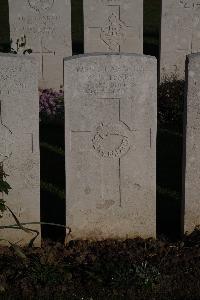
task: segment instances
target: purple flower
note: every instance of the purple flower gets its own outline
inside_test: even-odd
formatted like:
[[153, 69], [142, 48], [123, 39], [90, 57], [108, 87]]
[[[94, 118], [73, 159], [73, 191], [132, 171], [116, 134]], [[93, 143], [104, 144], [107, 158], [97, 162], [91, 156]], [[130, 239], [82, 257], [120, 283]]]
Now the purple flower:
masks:
[[58, 118], [60, 120], [64, 120], [64, 93], [62, 90], [58, 91], [55, 91], [51, 89], [44, 89], [46, 90], [41, 90], [39, 91], [40, 95], [40, 119], [43, 120], [49, 120]]

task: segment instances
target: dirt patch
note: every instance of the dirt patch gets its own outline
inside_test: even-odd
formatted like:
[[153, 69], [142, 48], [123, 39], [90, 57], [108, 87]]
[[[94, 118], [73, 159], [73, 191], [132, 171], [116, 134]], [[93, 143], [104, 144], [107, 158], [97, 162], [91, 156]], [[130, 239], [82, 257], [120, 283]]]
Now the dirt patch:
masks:
[[132, 300], [151, 299], [169, 300], [174, 299], [178, 300], [182, 299], [186, 300], [199, 299], [200, 283], [200, 232], [197, 228], [191, 235], [187, 236], [181, 241], [173, 244], [163, 240], [155, 240], [151, 239], [145, 240], [138, 238], [133, 240], [119, 241], [109, 240], [101, 242], [75, 241], [71, 241], [66, 247], [58, 243], [45, 242], [41, 248], [23, 248], [22, 250], [26, 257], [24, 259], [11, 248], [7, 247], [0, 247], [0, 299], [86, 299], [90, 300], [103, 299], [128, 299]]

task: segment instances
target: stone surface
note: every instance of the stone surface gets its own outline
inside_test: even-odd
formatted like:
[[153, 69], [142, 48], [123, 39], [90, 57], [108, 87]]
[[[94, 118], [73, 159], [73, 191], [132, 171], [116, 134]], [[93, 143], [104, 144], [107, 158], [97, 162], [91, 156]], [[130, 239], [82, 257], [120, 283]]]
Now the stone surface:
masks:
[[161, 79], [163, 80], [165, 76], [169, 77], [174, 73], [178, 79], [185, 79], [185, 65], [186, 55], [192, 53], [197, 53], [200, 49], [200, 0], [162, 0], [162, 13], [161, 36], [161, 58], [160, 65]]
[[65, 128], [66, 148], [66, 189], [67, 225], [72, 229], [71, 238], [95, 239], [116, 238], [125, 238], [139, 236], [146, 237], [155, 236], [156, 232], [156, 99], [157, 78], [156, 73], [157, 66], [155, 58], [141, 55], [119, 54], [85, 55], [65, 60], [64, 64], [65, 80], [65, 116], [66, 124]]
[[137, 53], [143, 53], [143, 0], [84, 0], [84, 48], [84, 53], [105, 52], [114, 52]]
[[187, 82], [187, 90], [185, 110], [185, 120], [186, 128], [185, 126], [186, 134], [185, 132], [184, 154], [184, 169], [185, 181], [184, 191], [185, 213], [185, 217], [184, 230], [190, 232], [196, 227], [194, 226], [200, 225], [200, 197], [199, 199], [200, 191], [200, 162], [199, 158], [200, 146], [200, 103], [199, 99], [200, 95], [200, 75], [199, 71], [200, 67], [200, 54], [193, 54], [189, 55], [188, 74], [186, 78]]
[[[33, 59], [22, 56], [0, 54], [0, 164], [8, 175], [7, 180], [12, 189], [7, 196], [3, 194], [3, 198], [19, 220], [21, 222], [40, 222], [40, 167], [39, 144], [39, 99], [38, 88], [37, 65]], [[20, 244], [25, 244], [33, 236], [20, 230], [8, 229], [0, 231], [0, 238], [5, 238], [12, 242], [20, 241]], [[8, 210], [0, 220], [0, 226], [4, 225], [17, 224]], [[38, 225], [31, 228], [40, 230]], [[38, 238], [37, 243], [40, 243]]]
[[13, 41], [12, 47], [15, 49], [19, 48], [19, 44], [25, 43], [25, 46], [20, 48], [20, 50], [31, 49], [33, 52], [32, 56], [34, 56], [39, 62], [39, 79], [40, 77], [39, 85], [43, 88], [52, 88], [59, 89], [62, 84], [63, 86], [63, 58], [71, 55], [72, 51], [71, 38], [71, 13], [70, 0], [17, 0], [9, 0], [10, 26], [11, 37]]

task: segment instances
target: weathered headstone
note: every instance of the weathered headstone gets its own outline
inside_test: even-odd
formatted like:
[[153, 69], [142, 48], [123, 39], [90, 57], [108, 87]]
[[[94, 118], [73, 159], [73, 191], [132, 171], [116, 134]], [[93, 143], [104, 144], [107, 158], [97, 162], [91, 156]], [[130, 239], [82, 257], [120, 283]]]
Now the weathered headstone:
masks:
[[30, 48], [33, 52], [31, 55], [38, 59], [40, 71], [39, 72], [39, 85], [43, 88], [54, 88], [59, 89], [63, 84], [63, 58], [71, 55], [72, 51], [71, 38], [71, 11], [70, 0], [61, 0], [57, 1], [53, 0], [9, 0], [10, 24], [10, 30], [11, 38], [13, 42], [12, 45], [15, 50], [22, 51]]
[[185, 211], [184, 230], [190, 232], [196, 227], [194, 226], [200, 225], [200, 162], [199, 158], [200, 148], [200, 85], [200, 54], [193, 54], [189, 55], [188, 64], [188, 70], [186, 78], [187, 82], [187, 90], [185, 110], [185, 129], [184, 154], [184, 195]]
[[[39, 105], [37, 65], [33, 59], [22, 56], [0, 54], [0, 165], [8, 176], [6, 180], [10, 185], [12, 189], [9, 193], [7, 197], [4, 193], [3, 198], [7, 204], [21, 222], [40, 222], [40, 167], [39, 144]], [[11, 229], [7, 229], [0, 232], [0, 237], [8, 240], [12, 242], [20, 241], [21, 245], [27, 243], [33, 236], [21, 230]], [[16, 223], [10, 212], [6, 211], [0, 221], [0, 225], [12, 225]], [[39, 230], [39, 226], [27, 226]]]
[[126, 54], [122, 55], [117, 54], [84, 55], [77, 58], [66, 59], [64, 63], [65, 83], [65, 115], [66, 124], [65, 128], [66, 148], [66, 186], [67, 224], [71, 229], [71, 235], [73, 239], [82, 238], [97, 239], [134, 237], [138, 235], [144, 237], [155, 236], [156, 232], [156, 88], [157, 84], [156, 67], [156, 59], [147, 56]]
[[171, 75], [175, 75], [179, 79], [185, 79], [185, 67], [186, 55], [192, 53], [197, 53], [200, 49], [200, 0], [162, 0], [162, 13], [161, 36], [160, 71], [160, 76], [162, 81], [166, 77], [171, 77]]
[[143, 53], [143, 0], [84, 0], [84, 53], [103, 52], [114, 52], [137, 53]]

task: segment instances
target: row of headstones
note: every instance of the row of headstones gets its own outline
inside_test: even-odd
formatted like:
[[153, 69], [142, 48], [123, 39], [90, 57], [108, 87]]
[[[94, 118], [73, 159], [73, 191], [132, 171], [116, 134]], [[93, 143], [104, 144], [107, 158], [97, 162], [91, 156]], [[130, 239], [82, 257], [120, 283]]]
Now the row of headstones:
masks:
[[[96, 55], [65, 62], [65, 68], [69, 67], [65, 74], [66, 136], [67, 212], [67, 223], [72, 229], [72, 237], [94, 237], [99, 238], [114, 237], [155, 236], [155, 178], [156, 94], [156, 68], [152, 58], [132, 55], [115, 56], [111, 55]], [[0, 89], [1, 151], [1, 161], [13, 188], [9, 195], [9, 203], [21, 221], [39, 220], [39, 163], [38, 118], [37, 69], [31, 59], [1, 56], [2, 63]], [[9, 0], [11, 33], [18, 52], [26, 50], [30, 47], [39, 59], [41, 85], [53, 87], [60, 85], [62, 80], [63, 57], [71, 55], [70, 1], [56, 2], [52, 0], [42, 1], [28, 0], [20, 6], [20, 2]], [[84, 0], [85, 22], [85, 47], [87, 52], [99, 51], [108, 52], [142, 52], [142, 1], [126, 1], [108, 0], [96, 2], [92, 0]], [[17, 237], [16, 230], [9, 232], [8, 237], [13, 240]], [[138, 19], [132, 18], [132, 11], [137, 11]], [[185, 1], [179, 1], [179, 5], [185, 7]], [[192, 224], [198, 224], [198, 216]], [[6, 222], [12, 215], [7, 214]], [[198, 147], [193, 143], [194, 150]], [[19, 105], [12, 105], [18, 101]], [[198, 207], [198, 201], [194, 201]]]
[[[57, 89], [63, 86], [63, 58], [72, 55], [71, 30], [71, 9], [70, 0], [61, 0], [57, 1], [51, 0], [17, 0], [9, 0], [9, 4], [10, 34], [13, 42], [12, 47], [18, 52], [22, 52], [31, 49], [32, 55], [38, 59], [40, 67], [40, 87]], [[83, 0], [84, 8], [84, 52], [89, 53], [100, 52], [143, 53], [143, 0]], [[162, 0], [162, 11], [160, 65], [160, 74], [161, 78], [174, 74], [179, 79], [184, 79], [185, 63], [185, 59], [187, 54], [198, 52], [200, 48], [200, 38], [199, 34], [200, 26], [200, 0]]]
[[[65, 115], [66, 181], [66, 224], [71, 230], [71, 238], [93, 239], [147, 237], [156, 236], [156, 129], [157, 121], [156, 117], [157, 101], [157, 64], [155, 58], [134, 54], [94, 54], [85, 55], [75, 58], [68, 58], [64, 60]], [[7, 180], [12, 189], [7, 196], [3, 195], [4, 199], [20, 221], [24, 223], [40, 221], [39, 122], [39, 106], [37, 65], [33, 59], [22, 56], [0, 54], [0, 163], [7, 175]], [[200, 143], [200, 106], [199, 102], [200, 92], [200, 54], [190, 55], [187, 80], [186, 127], [186, 141], [184, 166], [185, 197], [185, 231], [192, 231], [196, 225], [200, 225], [200, 205], [199, 201], [200, 187], [200, 161], [199, 157]], [[14, 229], [0, 230], [0, 238], [26, 243], [30, 236], [21, 230]], [[8, 210], [0, 221], [0, 225], [16, 224], [12, 215]], [[40, 230], [38, 226], [29, 225], [33, 228]]]
[[[39, 62], [40, 70], [40, 87], [47, 88], [59, 88], [63, 86], [63, 58], [72, 55], [71, 20], [71, 0], [61, 0], [57, 1], [51, 0], [17, 0], [9, 0], [9, 12], [10, 34], [12, 41], [12, 48], [19, 53], [28, 50], [32, 50], [32, 56], [36, 57]], [[143, 0], [84, 0], [84, 23], [85, 31], [84, 43], [85, 53], [102, 52], [109, 52], [142, 53], [143, 49]]]

